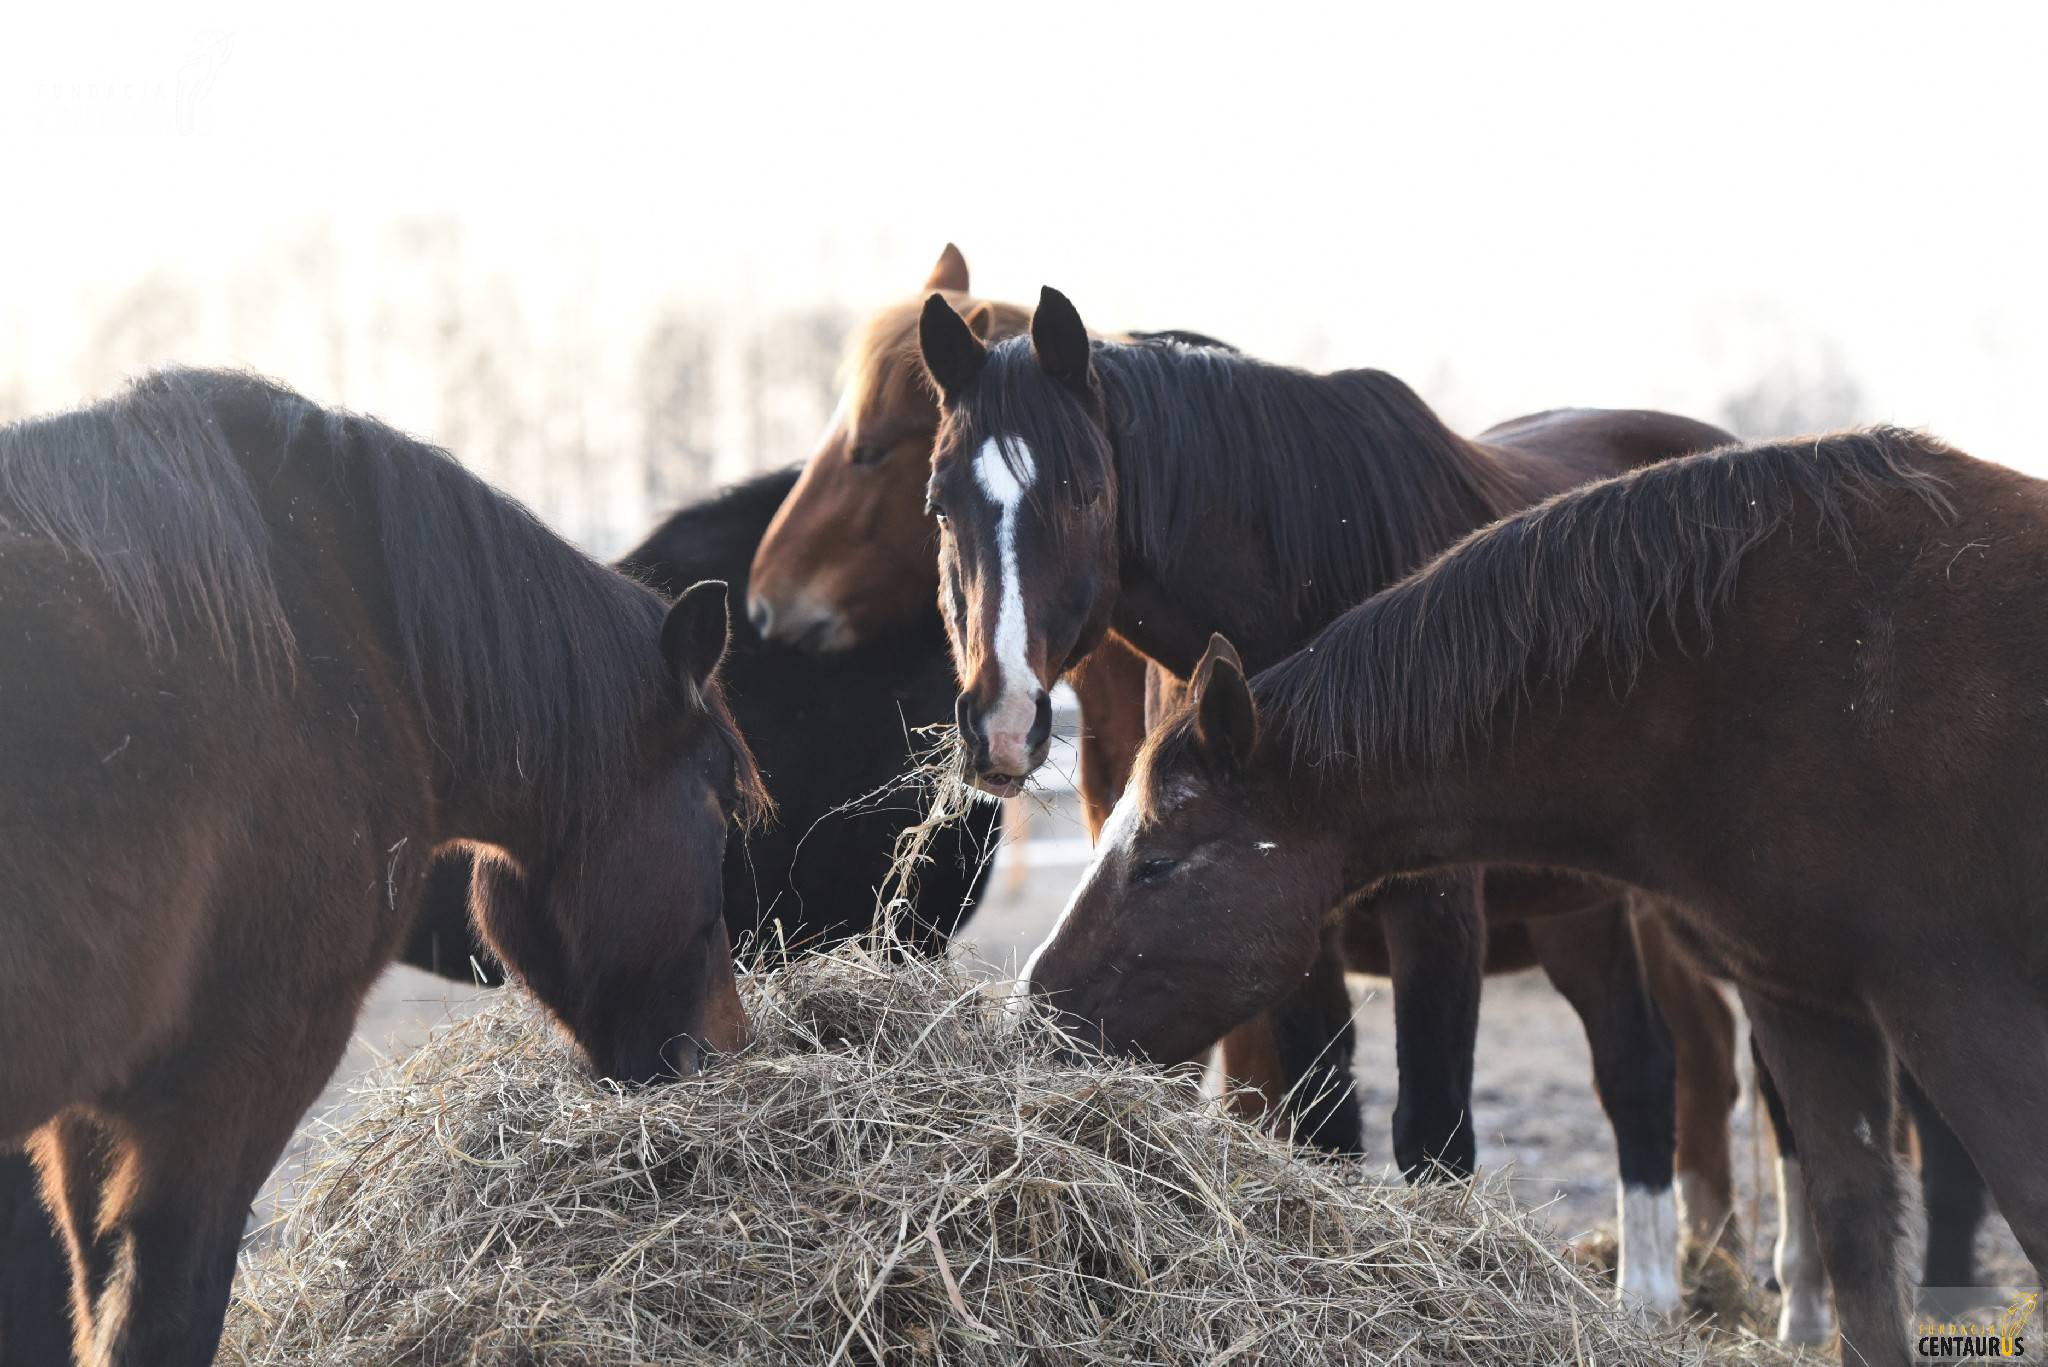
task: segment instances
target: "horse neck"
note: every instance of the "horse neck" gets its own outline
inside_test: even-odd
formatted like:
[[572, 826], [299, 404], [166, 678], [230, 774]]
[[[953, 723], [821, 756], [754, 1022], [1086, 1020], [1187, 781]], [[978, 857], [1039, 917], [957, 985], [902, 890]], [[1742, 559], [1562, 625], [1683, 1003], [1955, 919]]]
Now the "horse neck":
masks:
[[[1292, 652], [1336, 615], [1415, 568], [1460, 536], [1528, 500], [1520, 473], [1489, 450], [1455, 435], [1399, 381], [1372, 371], [1309, 375], [1239, 357], [1203, 353], [1200, 364], [1241, 367], [1249, 383], [1216, 385], [1181, 352], [1164, 352], [1164, 363], [1143, 373], [1119, 365], [1119, 348], [1108, 348], [1103, 371], [1113, 397], [1119, 498], [1127, 508], [1193, 507], [1189, 525], [1173, 546], [1148, 545], [1148, 528], [1119, 517], [1121, 591], [1114, 617], [1116, 629], [1143, 652], [1185, 677], [1214, 631], [1229, 637], [1254, 671]], [[1265, 466], [1302, 494], [1294, 499], [1261, 497], [1249, 472]], [[1161, 423], [1169, 406], [1212, 414], [1217, 421]], [[1209, 445], [1201, 451], [1165, 449], [1190, 430]], [[1318, 489], [1359, 489], [1359, 499], [1316, 499]], [[1277, 409], [1296, 416], [1292, 425], [1269, 417]], [[1290, 543], [1312, 547], [1308, 554], [1283, 552]]]

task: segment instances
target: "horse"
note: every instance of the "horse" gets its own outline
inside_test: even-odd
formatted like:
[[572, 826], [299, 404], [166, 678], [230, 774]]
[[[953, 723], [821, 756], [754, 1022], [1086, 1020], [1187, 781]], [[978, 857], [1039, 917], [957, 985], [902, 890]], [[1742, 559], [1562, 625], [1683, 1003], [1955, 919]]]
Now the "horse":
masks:
[[[1187, 678], [1211, 632], [1225, 631], [1258, 663], [1277, 661], [1369, 591], [1392, 582], [1467, 531], [1559, 489], [1733, 439], [1708, 425], [1661, 413], [1569, 410], [1516, 419], [1470, 442], [1452, 433], [1404, 383], [1378, 370], [1311, 375], [1222, 349], [1165, 339], [1126, 343], [1092, 339], [1071, 302], [1045, 288], [1027, 335], [989, 346], [937, 295], [926, 302], [919, 347], [944, 409], [926, 493], [941, 526], [941, 594], [963, 684], [956, 715], [969, 773], [988, 792], [1013, 793], [1046, 753], [1049, 684], [1112, 633], [1176, 677]], [[1540, 961], [1586, 1023], [1601, 1097], [1615, 1126], [1622, 1178], [1624, 1294], [1661, 1313], [1677, 1309], [1673, 1043], [1650, 997], [1625, 891], [1610, 886], [1516, 874], [1482, 878], [1471, 869], [1386, 887], [1362, 909], [1374, 927], [1345, 941], [1379, 951], [1354, 965], [1393, 977], [1400, 1089], [1394, 1120], [1394, 1157], [1413, 1178], [1474, 1170], [1469, 1090], [1482, 973]], [[1684, 999], [1710, 1043], [1688, 1051], [1708, 1067], [1688, 1077], [1688, 1225], [1697, 1237], [1716, 1238], [1733, 1215], [1727, 1115], [1735, 1097], [1732, 1014], [1711, 987], [1675, 954], [1652, 962], [1659, 989]], [[1274, 1007], [1285, 1075], [1299, 1095], [1330, 1097], [1309, 1137], [1341, 1151], [1359, 1148], [1357, 1104], [1349, 1096], [1350, 1011], [1336, 942], [1291, 980], [1302, 989]], [[1253, 1015], [1248, 984], [1232, 991], [1227, 1031]], [[1161, 1060], [1186, 1058], [1190, 1037]]]
[[748, 1039], [720, 907], [719, 871], [729, 826], [763, 818], [768, 800], [715, 682], [728, 631], [724, 587], [699, 585], [675, 603], [587, 558], [435, 448], [250, 375], [169, 368], [138, 380], [114, 400], [0, 429], [0, 678], [0, 854], [11, 877], [0, 897], [0, 1145], [28, 1145], [69, 1254], [75, 1353], [92, 1367], [210, 1362], [219, 1337], [246, 1210], [302, 1113], [341, 1057], [361, 998], [404, 939], [434, 854], [457, 841], [479, 850], [472, 913], [496, 955], [515, 968], [602, 1075], [632, 1084], [692, 1073]]
[[[947, 243], [917, 297], [878, 310], [849, 336], [842, 363], [842, 395], [813, 453], [758, 544], [748, 578], [747, 611], [756, 633], [765, 640], [826, 653], [897, 635], [928, 618], [938, 597], [938, 528], [925, 507], [925, 485], [941, 413], [919, 357], [919, 324], [927, 296], [938, 292], [976, 336], [991, 342], [1022, 334], [1030, 322], [1029, 308], [972, 296], [968, 264], [957, 246]], [[1076, 781], [1084, 820], [1093, 836], [1120, 791], [1143, 732], [1144, 660], [1114, 640], [1069, 672], [1082, 712]]]
[[[732, 944], [793, 952], [838, 942], [871, 929], [876, 909], [875, 891], [888, 880], [895, 840], [915, 804], [888, 791], [910, 766], [917, 731], [950, 719], [955, 685], [947, 642], [935, 603], [877, 639], [825, 654], [762, 639], [745, 617], [750, 567], [759, 541], [798, 478], [796, 469], [761, 475], [670, 515], [615, 566], [671, 597], [703, 579], [725, 581], [734, 619], [731, 643], [720, 669], [721, 692], [756, 761], [779, 818], [773, 827], [727, 847], [723, 871], [725, 923]], [[937, 955], [978, 902], [985, 884], [985, 851], [994, 836], [995, 809], [983, 807], [938, 834], [907, 910], [895, 918], [899, 935], [914, 951]], [[503, 980], [500, 968], [476, 939], [467, 917], [467, 858], [451, 857], [436, 871], [401, 959], [415, 966], [466, 981], [479, 971], [487, 983]]]
[[1048, 995], [1080, 1030], [1151, 1052], [1247, 975], [1284, 977], [1316, 954], [1324, 912], [1348, 892], [1438, 868], [1478, 863], [1573, 870], [1667, 899], [1666, 924], [1701, 961], [1735, 980], [1790, 1124], [1821, 1254], [1834, 1289], [1846, 1362], [1894, 1367], [1909, 1360], [1897, 1262], [1894, 1062], [1910, 1074], [1981, 1170], [2037, 1273], [2048, 1268], [2048, 1179], [2036, 1159], [2048, 1105], [2048, 629], [2034, 609], [2048, 594], [2048, 484], [1970, 457], [1924, 435], [1883, 428], [1684, 457], [1561, 495], [1473, 534], [1418, 572], [1337, 618], [1305, 648], [1252, 677], [1222, 636], [1205, 648], [1183, 707], [1153, 734], [1074, 903], [1036, 959], [1027, 991]]

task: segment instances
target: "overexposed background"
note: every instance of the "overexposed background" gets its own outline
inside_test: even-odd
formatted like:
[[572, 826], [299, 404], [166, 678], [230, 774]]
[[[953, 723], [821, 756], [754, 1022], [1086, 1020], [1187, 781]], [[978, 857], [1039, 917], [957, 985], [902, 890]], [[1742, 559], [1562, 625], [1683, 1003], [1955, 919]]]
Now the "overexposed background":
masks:
[[712, 483], [804, 456], [831, 405], [831, 363], [847, 322], [916, 288], [945, 240], [966, 249], [980, 293], [1027, 300], [1053, 282], [1100, 328], [1185, 326], [1303, 366], [1377, 365], [1403, 375], [1465, 431], [1532, 409], [1569, 404], [1660, 405], [1764, 434], [1874, 418], [1928, 426], [1981, 455], [2048, 472], [2032, 408], [2048, 353], [2042, 16], [2039, 6], [1143, 4], [515, 7], [173, 4], [11, 8], [0, 33], [0, 417], [71, 403], [161, 359], [245, 363], [441, 440], [595, 550], [617, 551], [668, 505]]

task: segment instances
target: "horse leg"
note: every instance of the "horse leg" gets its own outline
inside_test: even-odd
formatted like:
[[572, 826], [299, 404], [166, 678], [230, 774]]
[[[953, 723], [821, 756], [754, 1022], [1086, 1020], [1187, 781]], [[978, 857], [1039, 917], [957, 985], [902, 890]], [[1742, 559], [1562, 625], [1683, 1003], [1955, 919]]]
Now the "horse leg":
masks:
[[1643, 966], [1653, 996], [1669, 1030], [1676, 1056], [1676, 1138], [1674, 1187], [1682, 1236], [1692, 1246], [1719, 1244], [1734, 1251], [1742, 1247], [1742, 1233], [1735, 1218], [1730, 1116], [1741, 1092], [1736, 1067], [1736, 1018], [1718, 985], [1675, 945], [1656, 905], [1636, 903], [1635, 928]]
[[1975, 1284], [1975, 1240], [1986, 1206], [1985, 1182], [1960, 1141], [1911, 1074], [1902, 1070], [1899, 1079], [1901, 1093], [1911, 1111], [1919, 1139], [1923, 1201], [1927, 1220], [1926, 1245], [1920, 1284], [1937, 1287], [1967, 1287]]
[[[1907, 1067], [1973, 1161], [2039, 1278], [2048, 1276], [2048, 1175], [2040, 1164], [2041, 1136], [2048, 1133], [2048, 1090], [2038, 1078], [2039, 1060], [2048, 1056], [2048, 1008], [2034, 983], [2017, 974], [2003, 981], [1993, 969], [1973, 974], [1966, 987], [1935, 980], [1913, 983], [1914, 992], [1889, 994], [1879, 1011], [1887, 1034]], [[1972, 1006], [1968, 1016], [1925, 1011], [1926, 1000], [1959, 1000], [1967, 997]], [[1923, 1005], [1917, 1012], [1902, 1008], [1908, 999]], [[1983, 1021], [1997, 1021], [1996, 1032], [1983, 1029]]]
[[1591, 1049], [1596, 1089], [1616, 1136], [1619, 1174], [1619, 1292], [1624, 1303], [1639, 1312], [1672, 1318], [1683, 1308], [1678, 1275], [1679, 1217], [1672, 1187], [1675, 1140], [1675, 1066], [1671, 1037], [1648, 991], [1627, 903], [1618, 899], [1603, 907], [1530, 921], [1527, 926], [1535, 951], [1549, 978], [1579, 1014]]
[[1483, 982], [1486, 936], [1480, 871], [1470, 869], [1394, 883], [1373, 898], [1386, 940], [1393, 987], [1398, 1085], [1393, 1131], [1395, 1158], [1411, 1181], [1470, 1177], [1476, 1169], [1476, 1147], [1470, 1105], [1480, 995]]
[[1798, 1165], [1822, 1261], [1835, 1291], [1844, 1367], [1900, 1367], [1909, 1360], [1899, 1259], [1898, 1170], [1892, 1142], [1894, 1063], [1884, 1038], [1872, 1027], [1821, 1011], [1781, 1005], [1745, 991], [1744, 1002], [1761, 1055], [1779, 1086], [1778, 1097], [1798, 1143]]
[[1814, 1345], [1825, 1343], [1835, 1331], [1827, 1271], [1823, 1265], [1800, 1162], [1796, 1138], [1775, 1081], [1752, 1031], [1751, 1050], [1758, 1093], [1770, 1122], [1776, 1154], [1775, 1173], [1778, 1207], [1778, 1228], [1771, 1267], [1782, 1299], [1776, 1337], [1787, 1343]]
[[1268, 1011], [1294, 1139], [1325, 1153], [1358, 1157], [1364, 1153], [1363, 1116], [1352, 1072], [1357, 1045], [1351, 998], [1345, 984], [1343, 959], [1334, 926], [1325, 934], [1323, 945], [1297, 990]]
[[[1262, 1012], [1233, 1028], [1218, 1045], [1226, 1090], [1224, 1096], [1226, 1108], [1237, 1117], [1251, 1123], [1259, 1123], [1272, 1113], [1287, 1090], [1270, 1016]], [[1290, 1129], [1282, 1137], [1292, 1138]]]
[[0, 1249], [0, 1367], [68, 1367], [71, 1362], [71, 1330], [67, 1311], [71, 1282], [70, 1262], [58, 1232], [39, 1195], [35, 1169], [27, 1153], [0, 1154], [0, 1234], [6, 1241]]
[[[61, 1192], [66, 1232], [74, 1257], [73, 1314], [77, 1354], [84, 1367], [208, 1367], [217, 1349], [247, 1212], [298, 1120], [344, 1051], [357, 999], [343, 990], [317, 1003], [301, 1003], [294, 1029], [266, 1037], [257, 1050], [215, 1051], [201, 1045], [163, 1061], [126, 1093], [105, 1101], [92, 1117], [69, 1112], [36, 1136], [46, 1193]], [[218, 1037], [203, 1018], [194, 1030], [201, 1040]]]

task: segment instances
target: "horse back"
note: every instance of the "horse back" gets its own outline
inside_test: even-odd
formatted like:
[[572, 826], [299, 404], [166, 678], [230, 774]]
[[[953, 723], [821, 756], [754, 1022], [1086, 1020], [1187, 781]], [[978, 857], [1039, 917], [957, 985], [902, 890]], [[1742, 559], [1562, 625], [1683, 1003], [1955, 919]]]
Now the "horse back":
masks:
[[1474, 439], [1527, 479], [1532, 499], [1672, 458], [1735, 443], [1734, 435], [1707, 423], [1656, 410], [1560, 409], [1519, 417], [1489, 428]]

